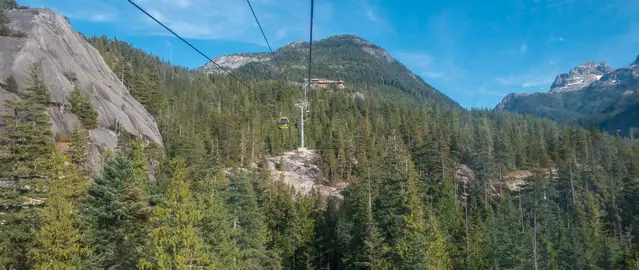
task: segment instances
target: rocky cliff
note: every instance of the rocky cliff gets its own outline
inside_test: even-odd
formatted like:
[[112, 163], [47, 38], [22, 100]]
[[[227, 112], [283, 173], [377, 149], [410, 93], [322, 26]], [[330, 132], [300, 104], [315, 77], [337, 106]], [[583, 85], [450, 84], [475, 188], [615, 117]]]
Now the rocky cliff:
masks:
[[588, 62], [572, 69], [569, 73], [559, 74], [551, 87], [551, 92], [572, 91], [578, 91], [590, 85], [591, 83], [600, 79], [606, 74], [614, 70], [608, 64], [604, 62], [597, 64], [594, 62]]
[[[49, 91], [52, 106], [48, 111], [51, 117], [54, 133], [64, 133], [71, 132], [74, 126], [81, 125], [75, 116], [64, 109], [64, 104], [69, 104], [67, 100], [75, 85], [82, 91], [90, 95], [91, 101], [99, 115], [99, 128], [90, 131], [90, 141], [91, 157], [94, 164], [99, 158], [99, 153], [108, 148], [114, 149], [117, 145], [117, 135], [113, 127], [144, 138], [161, 145], [162, 139], [154, 119], [142, 105], [130, 95], [128, 90], [109, 68], [97, 50], [87, 43], [82, 35], [76, 32], [62, 15], [47, 9], [27, 9], [23, 10], [14, 10], [7, 12], [11, 20], [10, 27], [26, 32], [27, 36], [19, 38], [13, 37], [0, 37], [0, 81], [4, 81], [10, 76], [14, 76], [19, 86], [19, 92], [29, 86], [29, 68], [35, 63], [39, 63], [41, 76]], [[0, 104], [8, 99], [18, 99], [18, 96], [0, 87]], [[0, 105], [2, 111], [7, 110]]]

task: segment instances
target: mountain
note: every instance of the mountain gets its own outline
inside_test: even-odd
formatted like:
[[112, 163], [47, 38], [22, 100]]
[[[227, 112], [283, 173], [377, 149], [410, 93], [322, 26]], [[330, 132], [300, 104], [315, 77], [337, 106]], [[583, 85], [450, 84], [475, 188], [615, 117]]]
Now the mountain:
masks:
[[568, 73], [560, 74], [555, 80], [551, 87], [551, 92], [576, 91], [581, 90], [589, 85], [593, 82], [599, 80], [603, 75], [615, 70], [604, 62], [597, 64], [593, 62], [588, 62], [573, 69]]
[[[25, 99], [6, 105], [19, 112], [3, 116], [6, 134], [0, 130], [0, 269], [281, 269], [634, 269], [639, 248], [639, 186], [635, 180], [639, 169], [639, 140], [628, 140], [575, 126], [563, 126], [546, 119], [496, 111], [435, 108], [375, 97], [375, 91], [408, 97], [424, 105], [425, 100], [391, 85], [365, 85], [363, 78], [392, 73], [392, 69], [376, 71], [365, 65], [361, 47], [351, 45], [353, 59], [339, 58], [365, 71], [349, 70], [346, 75], [363, 80], [345, 87], [318, 89], [307, 96], [312, 108], [306, 112], [305, 139], [308, 150], [299, 149], [300, 111], [295, 104], [303, 95], [297, 82], [303, 76], [251, 55], [231, 56], [225, 64], [279, 80], [247, 79], [248, 88], [227, 75], [207, 74], [174, 66], [126, 42], [104, 36], [83, 39], [69, 29], [61, 16], [40, 10], [10, 11], [14, 22], [9, 29], [0, 19], [0, 28], [16, 37], [0, 37], [0, 66], [12, 67], [17, 81], [1, 78], [5, 97]], [[119, 133], [117, 152], [106, 156], [98, 173], [84, 169], [80, 150], [62, 153], [52, 146], [44, 106], [55, 116], [60, 109], [54, 106], [69, 100], [76, 111], [77, 99], [68, 97], [68, 80], [80, 86], [100, 115], [100, 124], [91, 133], [104, 128], [104, 105], [114, 101], [134, 124]], [[143, 111], [142, 105], [154, 118], [161, 133], [162, 147], [133, 140], [125, 131], [146, 132], [135, 124], [145, 124], [127, 106]], [[27, 90], [21, 60], [27, 65], [43, 58], [42, 75], [52, 97], [51, 103], [40, 84]], [[377, 61], [375, 68], [393, 67], [393, 59], [374, 49]], [[39, 25], [36, 30], [19, 26], [18, 13]], [[601, 76], [620, 81], [625, 73], [616, 70]], [[626, 110], [615, 124], [620, 124], [639, 112]], [[279, 129], [278, 120], [285, 115], [289, 117], [289, 129]], [[335, 47], [336, 54], [347, 55], [344, 48]], [[55, 27], [39, 21], [53, 19]], [[111, 72], [116, 70], [126, 89]], [[156, 181], [144, 181], [150, 173]], [[68, 121], [53, 119], [62, 126]], [[567, 93], [590, 91], [586, 88]]]
[[[395, 59], [384, 49], [362, 38], [351, 35], [338, 35], [313, 42], [313, 66], [312, 76], [326, 78], [332, 80], [343, 80], [348, 85], [360, 85], [369, 87], [380, 86], [385, 86], [402, 91], [420, 99], [433, 100], [449, 107], [461, 108], [457, 103], [427, 83], [419, 76], [410, 71], [407, 67]], [[308, 75], [308, 64], [309, 42], [295, 41], [279, 49], [272, 54], [266, 53], [233, 54], [215, 58], [214, 61], [225, 68], [253, 78], [282, 80], [303, 83]], [[218, 74], [224, 72], [210, 62], [199, 70], [208, 73]]]
[[49, 92], [50, 100], [49, 113], [54, 134], [67, 134], [73, 131], [73, 126], [81, 127], [82, 125], [77, 116], [68, 111], [69, 98], [75, 86], [90, 97], [90, 101], [98, 114], [97, 128], [89, 130], [92, 162], [98, 162], [100, 153], [107, 148], [116, 148], [118, 141], [116, 128], [141, 137], [161, 145], [162, 139], [155, 120], [137, 100], [130, 95], [129, 91], [107, 65], [98, 51], [86, 41], [84, 37], [73, 29], [64, 16], [47, 9], [16, 9], [7, 12], [11, 28], [25, 33], [26, 37], [0, 37], [0, 82], [5, 82], [11, 75], [19, 85], [17, 91], [12, 91], [4, 84], [0, 84], [0, 111], [6, 114], [6, 109], [3, 105], [5, 100], [13, 100], [20, 99], [23, 91], [31, 85], [29, 70], [36, 63], [40, 65], [39, 75]]
[[573, 69], [569, 73], [558, 75], [549, 92], [529, 94], [508, 94], [496, 108], [498, 110], [505, 110], [523, 114], [531, 114], [552, 119], [559, 122], [568, 122], [573, 121], [581, 124], [586, 127], [594, 126], [614, 133], [618, 132], [624, 135], [636, 136], [636, 131], [639, 126], [639, 118], [635, 117], [636, 112], [639, 105], [639, 56], [633, 63], [626, 67], [614, 69], [604, 62], [599, 64], [588, 62]]

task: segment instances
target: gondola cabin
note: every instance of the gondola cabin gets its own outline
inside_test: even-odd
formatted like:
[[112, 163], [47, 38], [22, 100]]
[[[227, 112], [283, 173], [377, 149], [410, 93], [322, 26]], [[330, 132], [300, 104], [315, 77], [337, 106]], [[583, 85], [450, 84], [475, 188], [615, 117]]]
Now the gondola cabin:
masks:
[[279, 128], [282, 129], [288, 129], [289, 125], [289, 121], [286, 117], [282, 117], [279, 121]]

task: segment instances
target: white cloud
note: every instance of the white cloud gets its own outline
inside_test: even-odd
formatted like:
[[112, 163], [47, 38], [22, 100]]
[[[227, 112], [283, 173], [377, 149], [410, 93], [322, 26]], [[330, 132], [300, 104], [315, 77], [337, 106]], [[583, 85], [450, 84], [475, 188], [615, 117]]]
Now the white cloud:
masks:
[[280, 40], [286, 37], [288, 33], [288, 32], [287, 28], [281, 28], [277, 30], [276, 35], [276, 39]]
[[99, 14], [99, 13], [91, 16], [90, 20], [94, 22], [102, 22], [107, 21], [109, 20], [108, 16], [104, 14]]
[[500, 77], [494, 78], [498, 83], [505, 86], [512, 86], [524, 88], [528, 88], [549, 85], [553, 82], [556, 73], [543, 73], [529, 72], [523, 74], [504, 76], [506, 77]]
[[148, 10], [148, 13], [154, 17], [161, 22], [166, 23], [167, 21], [166, 17], [159, 11], [154, 9], [150, 9], [152, 10]]
[[380, 22], [379, 21], [379, 19], [375, 12], [374, 8], [370, 6], [370, 5], [367, 1], [363, 0], [362, 0], [358, 2], [360, 6], [363, 10], [367, 18], [372, 21], [376, 23]]
[[505, 92], [487, 88], [486, 86], [481, 86], [476, 90], [475, 94], [478, 94], [490, 96], [502, 97], [505, 96], [506, 93]]
[[189, 0], [175, 0], [177, 5], [180, 7], [185, 8], [190, 6], [191, 5], [191, 1]]
[[454, 59], [450, 58], [443, 58], [435, 57], [427, 53], [421, 52], [401, 52], [396, 54], [398, 60], [416, 73], [430, 78], [447, 79], [459, 78], [465, 76], [464, 70], [460, 67], [456, 65]]
[[521, 45], [520, 49], [520, 53], [523, 54], [525, 54], [527, 50], [527, 46], [528, 45], [524, 44], [522, 45]]
[[546, 45], [551, 45], [551, 44], [564, 42], [566, 40], [562, 37], [552, 36], [550, 36], [546, 42]]
[[[390, 31], [394, 32], [395, 31], [393, 27], [389, 21], [384, 17], [383, 13], [384, 9], [377, 5], [370, 3], [374, 0], [358, 0], [357, 3], [361, 10], [360, 14], [364, 16], [364, 18], [375, 24], [376, 28], [376, 31]], [[359, 20], [359, 18], [354, 18], [355, 20]], [[335, 2], [341, 2], [340, 0]]]
[[[225, 40], [238, 41], [262, 45], [266, 46], [246, 1], [235, 0], [134, 0], [134, 2], [184, 38], [208, 40]], [[131, 35], [142, 36], [170, 36], [171, 34], [126, 1], [118, 0], [69, 0], [63, 1], [39, 0], [23, 0], [32, 4], [37, 1], [59, 2], [46, 5], [59, 11], [63, 14], [77, 21], [108, 22], [110, 26], [126, 32]], [[308, 19], [309, 3], [305, 1], [291, 0], [253, 0], [251, 2], [269, 40], [289, 39], [300, 40], [306, 38], [308, 34]], [[333, 22], [335, 14], [333, 4], [320, 1], [316, 4], [315, 29], [319, 38], [335, 32], [327, 31], [327, 22]]]
[[444, 73], [442, 72], [433, 72], [425, 71], [421, 73], [422, 75], [433, 78], [440, 78], [444, 76]]
[[554, 8], [566, 5], [566, 4], [570, 4], [579, 0], [564, 0], [562, 1], [558, 1], [549, 3], [547, 6], [547, 8]]

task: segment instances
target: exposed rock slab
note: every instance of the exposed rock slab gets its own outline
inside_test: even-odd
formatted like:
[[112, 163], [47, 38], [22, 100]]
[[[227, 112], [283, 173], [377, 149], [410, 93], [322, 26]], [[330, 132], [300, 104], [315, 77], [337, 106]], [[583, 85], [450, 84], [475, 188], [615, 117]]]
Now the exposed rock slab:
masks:
[[[35, 63], [40, 63], [41, 69], [40, 74], [49, 91], [51, 100], [55, 104], [68, 104], [68, 98], [76, 84], [91, 97], [91, 101], [99, 115], [99, 128], [91, 133], [92, 149], [107, 147], [111, 148], [117, 145], [117, 135], [114, 144], [112, 134], [106, 131], [109, 127], [118, 126], [125, 131], [162, 145], [162, 139], [155, 120], [141, 104], [130, 95], [128, 90], [107, 65], [99, 52], [88, 43], [80, 34], [76, 32], [62, 15], [47, 9], [27, 9], [8, 11], [11, 22], [10, 27], [28, 33], [26, 38], [0, 37], [0, 81], [4, 81], [10, 76], [14, 76], [18, 83], [20, 92], [29, 86], [29, 68]], [[58, 107], [49, 109], [54, 133], [64, 133], [71, 132], [73, 127], [81, 125], [76, 117]], [[0, 101], [19, 98], [18, 96], [0, 88]], [[7, 110], [0, 103], [0, 111]], [[92, 152], [92, 156], [100, 155]]]
[[314, 164], [318, 157], [317, 153], [313, 150], [301, 149], [301, 150], [286, 152], [281, 156], [275, 156], [267, 157], [267, 161], [266, 168], [270, 170], [274, 181], [282, 181], [288, 185], [292, 186], [295, 190], [301, 194], [306, 195], [310, 193], [314, 190], [318, 192], [325, 197], [334, 197], [339, 199], [343, 199], [342, 191], [348, 185], [339, 185], [339, 188], [330, 186], [324, 184], [326, 181], [319, 167]]

